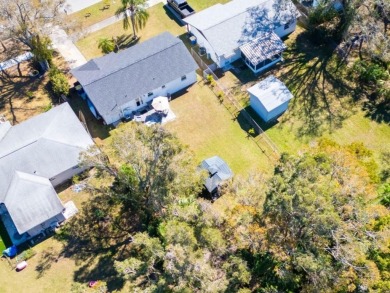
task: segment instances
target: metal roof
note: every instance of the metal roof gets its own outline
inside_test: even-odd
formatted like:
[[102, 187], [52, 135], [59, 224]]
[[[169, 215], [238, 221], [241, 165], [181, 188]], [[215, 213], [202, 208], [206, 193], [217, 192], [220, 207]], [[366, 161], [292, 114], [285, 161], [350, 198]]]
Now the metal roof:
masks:
[[225, 161], [223, 160], [218, 156], [216, 156], [203, 160], [200, 167], [203, 169], [208, 171], [210, 175], [206, 180], [205, 185], [206, 189], [210, 192], [211, 192], [217, 188], [220, 183], [232, 177], [233, 173]]
[[166, 32], [153, 38], [122, 51], [118, 53], [111, 53], [100, 58], [93, 59], [84, 65], [76, 68], [71, 71], [83, 87], [88, 96], [93, 103], [99, 113], [104, 118], [121, 112], [120, 106], [148, 93], [188, 73], [195, 71], [198, 67], [191, 55], [181, 40]]
[[233, 55], [238, 47], [257, 38], [260, 33], [264, 31], [269, 31], [287, 23], [296, 18], [299, 14], [296, 8], [292, 2], [288, 0], [282, 4], [277, 0], [234, 0], [224, 4], [217, 4], [183, 19], [184, 22], [197, 29], [202, 33], [218, 56], [223, 56], [227, 57]]
[[283, 82], [282, 82], [274, 76], [270, 74], [270, 76], [258, 83], [246, 90], [251, 94], [259, 100], [261, 104], [265, 107], [268, 112], [270, 112], [278, 107], [284, 103], [292, 99], [293, 97], [292, 93], [288, 89]]
[[268, 59], [270, 59], [275, 55], [280, 53], [284, 51], [287, 47], [279, 37], [273, 32], [260, 32], [259, 37], [245, 44], [240, 47], [241, 52], [246, 56], [253, 65], [256, 65]]

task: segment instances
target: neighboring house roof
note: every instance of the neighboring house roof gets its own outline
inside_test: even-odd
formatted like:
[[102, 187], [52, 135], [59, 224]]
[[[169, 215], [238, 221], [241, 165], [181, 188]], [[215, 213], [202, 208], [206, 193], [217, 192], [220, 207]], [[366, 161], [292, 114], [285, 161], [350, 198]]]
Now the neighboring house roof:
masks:
[[271, 75], [265, 79], [246, 90], [259, 100], [261, 104], [265, 107], [268, 112], [270, 112], [286, 102], [292, 99], [293, 96], [284, 83], [279, 80], [275, 76]]
[[259, 32], [272, 30], [293, 20], [297, 17], [298, 12], [294, 5], [291, 1], [281, 2], [277, 0], [234, 0], [225, 4], [217, 4], [184, 19], [183, 21], [199, 30], [208, 41], [219, 57], [223, 55], [226, 57], [233, 55], [235, 50], [242, 45], [258, 37]]
[[216, 156], [203, 160], [200, 166], [203, 169], [208, 171], [210, 175], [206, 180], [205, 186], [206, 188], [210, 193], [214, 191], [222, 181], [224, 181], [232, 177], [233, 173], [225, 161], [223, 161], [220, 157]]
[[90, 136], [86, 131], [67, 102], [54, 108], [49, 111], [34, 117], [20, 124], [10, 127], [6, 133], [0, 141], [0, 203], [4, 201], [7, 191], [16, 172], [21, 172], [33, 175], [41, 176], [49, 179], [69, 169], [78, 165], [80, 152], [84, 151], [90, 146], [94, 144]]
[[279, 37], [273, 32], [261, 32], [259, 37], [250, 42], [246, 43], [240, 47], [241, 52], [246, 56], [253, 65], [256, 65], [268, 59], [270, 59], [274, 56], [284, 51], [287, 47]]
[[61, 213], [64, 208], [53, 187], [48, 178], [46, 178], [17, 171], [13, 173], [13, 177], [3, 200], [8, 212], [12, 219], [19, 234], [22, 234], [51, 218]]
[[80, 83], [98, 111], [103, 117], [121, 112], [120, 106], [128, 102], [144, 95], [188, 73], [195, 71], [198, 67], [182, 41], [169, 33], [165, 32], [153, 38], [122, 51], [118, 53], [111, 53], [103, 57], [90, 60], [88, 63], [72, 70], [72, 74], [77, 78]]

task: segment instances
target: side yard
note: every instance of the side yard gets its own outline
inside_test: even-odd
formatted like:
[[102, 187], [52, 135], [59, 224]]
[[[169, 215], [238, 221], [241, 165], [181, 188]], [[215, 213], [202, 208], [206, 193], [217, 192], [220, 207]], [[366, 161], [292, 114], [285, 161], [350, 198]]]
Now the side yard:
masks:
[[[363, 110], [364, 100], [356, 98], [359, 89], [359, 85], [348, 79], [348, 68], [337, 68], [337, 60], [333, 53], [333, 48], [319, 48], [310, 43], [304, 30], [298, 27], [295, 33], [291, 34], [286, 41], [288, 48], [284, 55], [284, 61], [275, 67], [259, 76], [254, 76], [242, 63], [235, 64], [239, 71], [229, 71], [220, 79], [221, 83], [233, 93], [237, 101], [250, 112], [252, 116], [276, 145], [280, 151], [294, 153], [306, 147], [313, 141], [321, 137], [331, 138], [341, 144], [348, 144], [359, 141], [374, 152], [377, 160], [383, 151], [388, 150], [390, 146], [390, 126], [384, 122], [378, 122], [371, 118], [369, 114]], [[249, 96], [246, 92], [246, 89], [271, 74], [274, 75], [283, 81], [294, 95], [294, 99], [290, 102], [289, 109], [274, 123], [264, 124], [249, 105]]]
[[188, 92], [171, 102], [171, 107], [173, 111], [177, 116], [176, 120], [167, 124], [166, 128], [176, 133], [181, 140], [193, 150], [199, 162], [204, 159], [211, 156], [217, 155], [224, 159], [232, 169], [235, 174], [246, 175], [251, 172], [255, 172], [260, 171], [268, 175], [273, 169], [272, 159], [267, 157], [270, 153], [270, 149], [265, 149], [265, 153], [249, 138], [243, 126], [244, 121], [234, 121], [232, 116], [218, 100], [209, 88], [201, 81], [189, 88]]

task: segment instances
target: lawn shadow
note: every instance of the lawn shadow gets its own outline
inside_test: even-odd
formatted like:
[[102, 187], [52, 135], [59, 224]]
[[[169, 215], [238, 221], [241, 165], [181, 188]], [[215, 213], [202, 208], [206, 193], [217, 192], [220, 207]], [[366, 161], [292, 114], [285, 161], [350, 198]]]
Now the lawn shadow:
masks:
[[133, 34], [127, 34], [129, 35], [123, 34], [121, 35], [116, 37], [116, 43], [120, 50], [124, 49], [129, 48], [135, 45], [140, 41], [140, 37], [133, 38]]
[[39, 261], [35, 269], [36, 270], [38, 274], [36, 278], [38, 279], [44, 276], [46, 272], [50, 269], [53, 263], [53, 262], [57, 262], [58, 260], [59, 255], [54, 253], [53, 249], [54, 248], [50, 247], [45, 251], [43, 252]]
[[96, 119], [91, 112], [86, 102], [78, 95], [76, 91], [72, 88], [70, 92], [68, 102], [75, 113], [80, 119], [81, 115], [80, 112], [85, 119], [87, 126], [89, 132], [92, 138], [98, 138], [102, 140], [110, 136], [110, 132], [114, 127], [112, 126], [104, 125], [102, 120]]
[[365, 117], [367, 117], [376, 122], [381, 123], [383, 122], [389, 124], [390, 122], [390, 100], [385, 98], [379, 101], [378, 101], [374, 99], [365, 101], [362, 108], [365, 112]]
[[351, 115], [353, 114], [353, 96], [351, 96], [355, 89], [345, 80], [342, 73], [336, 69], [336, 58], [333, 54], [337, 44], [323, 45], [322, 46], [313, 44], [310, 40], [308, 32], [302, 32], [298, 36], [294, 45], [285, 51], [283, 64], [281, 67], [281, 79], [293, 94], [294, 98], [290, 104], [290, 114], [302, 122], [299, 127], [297, 136], [319, 136], [325, 131], [332, 131], [342, 126], [342, 122]]
[[106, 282], [107, 286], [108, 292], [113, 292], [113, 291], [122, 289], [124, 287], [125, 281], [124, 279], [120, 277], [114, 266], [115, 262], [114, 258], [110, 255], [106, 255], [99, 258], [95, 265], [91, 262], [84, 265], [77, 270], [74, 274], [74, 281], [81, 283], [88, 283], [91, 281], [95, 281], [100, 280]]
[[16, 124], [20, 122], [18, 113], [25, 111], [31, 111], [35, 110], [22, 107], [16, 107], [14, 103], [18, 100], [24, 100], [23, 105], [28, 104], [34, 101], [34, 93], [39, 90], [40, 86], [46, 82], [45, 78], [40, 78], [29, 76], [27, 73], [34, 69], [32, 61], [19, 64], [10, 69], [4, 70], [0, 72], [0, 113], [2, 113], [4, 108], [8, 105], [10, 115], [12, 124]]

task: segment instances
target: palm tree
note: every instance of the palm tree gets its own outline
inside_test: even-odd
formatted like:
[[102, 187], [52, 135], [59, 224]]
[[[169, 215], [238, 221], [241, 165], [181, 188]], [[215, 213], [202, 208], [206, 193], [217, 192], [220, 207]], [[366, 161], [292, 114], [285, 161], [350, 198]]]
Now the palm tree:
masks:
[[98, 41], [98, 48], [101, 49], [104, 54], [107, 54], [114, 51], [115, 47], [115, 44], [113, 39], [105, 38], [100, 38]]
[[148, 12], [146, 10], [147, 6], [147, 0], [122, 0], [122, 7], [117, 10], [115, 14], [118, 17], [123, 14], [123, 27], [126, 31], [130, 26], [130, 22], [133, 29], [133, 39], [137, 38], [136, 31], [144, 27], [149, 16]]

